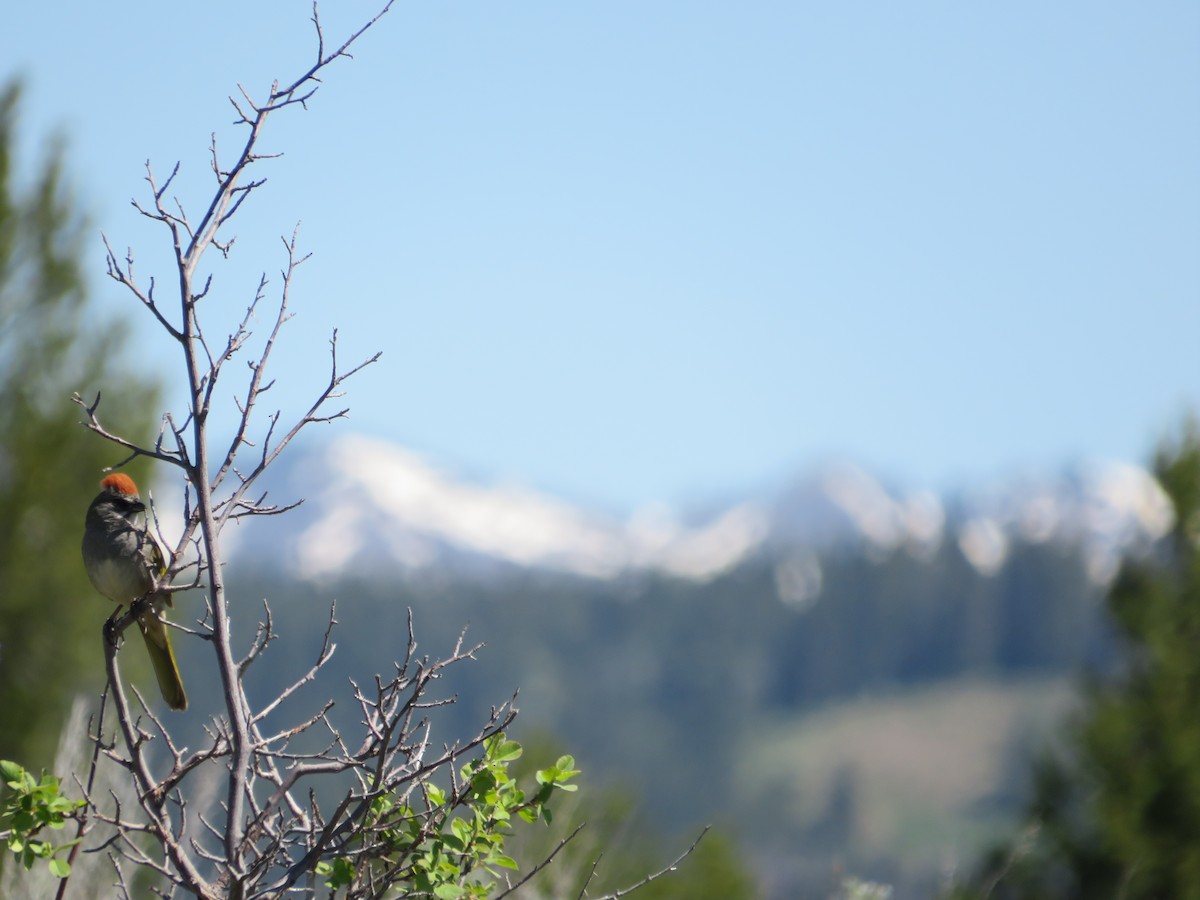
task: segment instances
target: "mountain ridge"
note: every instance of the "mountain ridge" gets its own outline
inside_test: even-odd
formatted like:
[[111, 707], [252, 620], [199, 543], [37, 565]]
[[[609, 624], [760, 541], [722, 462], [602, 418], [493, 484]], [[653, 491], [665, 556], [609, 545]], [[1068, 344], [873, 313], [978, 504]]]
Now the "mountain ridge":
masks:
[[1073, 542], [1083, 547], [1090, 577], [1102, 583], [1111, 577], [1122, 554], [1153, 542], [1170, 528], [1173, 513], [1164, 493], [1146, 470], [1128, 463], [1087, 461], [1053, 476], [1024, 476], [942, 496], [928, 489], [897, 489], [852, 462], [840, 461], [804, 473], [776, 489], [738, 499], [701, 516], [687, 517], [663, 504], [646, 507], [625, 518], [595, 512], [520, 485], [471, 481], [400, 445], [365, 435], [347, 434], [284, 457], [268, 475], [266, 486], [279, 503], [305, 498], [300, 508], [283, 517], [226, 532], [231, 562], [262, 561], [307, 580], [325, 580], [352, 573], [453, 571], [459, 575], [489, 575], [512, 570], [533, 569], [608, 580], [633, 572], [656, 572], [693, 581], [708, 581], [756, 555], [769, 552], [781, 559], [780, 579], [799, 600], [811, 591], [816, 554], [841, 547], [878, 557], [901, 551], [928, 557], [945, 541], [954, 541], [974, 568], [987, 575], [1001, 567], [1013, 542]]

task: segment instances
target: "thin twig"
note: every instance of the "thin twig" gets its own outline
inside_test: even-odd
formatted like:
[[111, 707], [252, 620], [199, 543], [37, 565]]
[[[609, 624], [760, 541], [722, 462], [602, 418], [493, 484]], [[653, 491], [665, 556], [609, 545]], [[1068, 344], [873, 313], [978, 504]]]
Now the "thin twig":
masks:
[[597, 900], [617, 900], [621, 897], [626, 896], [670, 873], [676, 871], [680, 863], [694, 852], [699, 843], [712, 827], [708, 824], [700, 833], [690, 846], [684, 851], [672, 862], [658, 871], [648, 875], [638, 882], [628, 887], [603, 896]]
[[521, 879], [496, 896], [495, 900], [501, 900], [528, 882], [549, 865], [561, 850], [583, 830], [585, 824], [581, 823], [569, 834], [558, 842], [546, 858], [536, 865]]

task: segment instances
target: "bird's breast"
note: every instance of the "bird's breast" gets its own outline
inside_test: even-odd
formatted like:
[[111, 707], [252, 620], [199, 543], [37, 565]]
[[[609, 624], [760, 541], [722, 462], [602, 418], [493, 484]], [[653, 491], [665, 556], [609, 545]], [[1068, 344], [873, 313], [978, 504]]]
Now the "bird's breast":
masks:
[[131, 561], [117, 558], [107, 558], [95, 562], [89, 568], [88, 573], [93, 584], [100, 593], [117, 603], [126, 604], [145, 594], [151, 587], [149, 575], [144, 567], [131, 565]]

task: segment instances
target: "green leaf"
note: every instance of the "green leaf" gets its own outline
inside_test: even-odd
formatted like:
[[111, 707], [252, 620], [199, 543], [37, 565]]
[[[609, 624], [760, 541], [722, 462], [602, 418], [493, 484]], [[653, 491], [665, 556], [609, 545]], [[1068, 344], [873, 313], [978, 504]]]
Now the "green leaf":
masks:
[[20, 781], [25, 773], [25, 769], [15, 762], [8, 760], [0, 760], [0, 777], [11, 786], [16, 787], [11, 783]]
[[472, 780], [472, 789], [478, 793], [485, 793], [495, 788], [497, 783], [494, 775], [486, 769], [475, 774]]
[[523, 752], [522, 746], [517, 741], [505, 741], [497, 746], [494, 750], [489, 753], [489, 758], [496, 762], [508, 762], [519, 758]]
[[29, 794], [36, 789], [37, 783], [32, 774], [16, 763], [9, 761], [0, 761], [0, 772], [6, 784], [11, 788], [24, 794]]
[[325, 886], [335, 891], [339, 888], [352, 884], [355, 876], [355, 870], [353, 865], [348, 859], [339, 857], [330, 862], [322, 861], [317, 863], [314, 867], [314, 872], [318, 875], [326, 878]]
[[56, 857], [50, 859], [48, 862], [49, 869], [55, 876], [61, 879], [68, 877], [71, 870], [70, 864], [65, 860]]

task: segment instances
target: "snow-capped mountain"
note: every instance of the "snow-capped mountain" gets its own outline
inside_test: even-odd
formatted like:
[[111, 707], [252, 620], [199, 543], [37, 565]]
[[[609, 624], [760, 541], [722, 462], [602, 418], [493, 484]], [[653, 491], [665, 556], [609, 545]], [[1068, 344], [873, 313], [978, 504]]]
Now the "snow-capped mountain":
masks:
[[819, 589], [820, 571], [814, 554], [831, 546], [852, 546], [879, 556], [903, 549], [919, 556], [933, 553], [945, 540], [956, 542], [967, 559], [985, 574], [999, 569], [1013, 541], [1069, 540], [1083, 545], [1096, 580], [1110, 578], [1120, 554], [1133, 545], [1153, 541], [1171, 527], [1172, 512], [1166, 497], [1148, 472], [1127, 464], [1089, 464], [1058, 478], [1028, 478], [944, 499], [927, 490], [900, 491], [887, 487], [865, 470], [845, 462], [825, 467], [773, 493], [751, 498], [699, 519], [685, 518], [663, 506], [642, 510], [626, 520], [600, 515], [518, 485], [481, 485], [460, 478], [402, 447], [377, 439], [351, 435], [281, 460], [269, 485], [274, 501], [306, 500], [294, 513], [225, 532], [232, 560], [267, 560], [306, 579], [324, 579], [344, 574], [431, 571], [453, 567], [457, 571], [489, 572], [508, 567], [540, 569], [602, 579], [647, 569], [701, 582], [763, 551], [777, 559], [781, 595], [801, 599]]
[[749, 504], [731, 508], [700, 527], [685, 527], [665, 509], [646, 510], [624, 522], [592, 513], [523, 487], [507, 484], [484, 486], [458, 479], [422, 457], [396, 445], [362, 436], [345, 436], [313, 452], [288, 458], [272, 485], [271, 494], [280, 500], [304, 497], [305, 504], [278, 522], [257, 523], [247, 534], [230, 533], [232, 558], [263, 558], [270, 546], [270, 557], [305, 578], [323, 578], [356, 571], [396, 569], [409, 571], [451, 566], [461, 569], [488, 569], [498, 565], [537, 568], [599, 578], [613, 577], [631, 569], [658, 569], [682, 577], [705, 579], [736, 564], [761, 543], [767, 527], [763, 512]]

